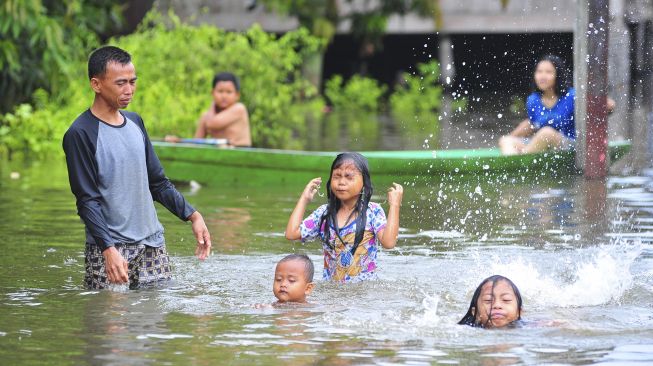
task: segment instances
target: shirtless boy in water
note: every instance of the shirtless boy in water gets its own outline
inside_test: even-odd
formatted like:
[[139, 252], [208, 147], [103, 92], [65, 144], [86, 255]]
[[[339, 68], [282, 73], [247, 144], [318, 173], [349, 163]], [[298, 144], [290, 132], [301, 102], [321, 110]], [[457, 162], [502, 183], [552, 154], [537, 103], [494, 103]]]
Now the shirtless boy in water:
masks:
[[[213, 101], [210, 107], [198, 120], [194, 138], [204, 138], [208, 137], [228, 140], [229, 145], [237, 147], [247, 147], [251, 146], [251, 138], [248, 113], [246, 108], [243, 104], [239, 102], [240, 96], [240, 84], [238, 78], [232, 73], [223, 72], [215, 75], [212, 85], [213, 85], [212, 93]], [[182, 140], [176, 136], [166, 136], [165, 140], [171, 142], [178, 142]]]

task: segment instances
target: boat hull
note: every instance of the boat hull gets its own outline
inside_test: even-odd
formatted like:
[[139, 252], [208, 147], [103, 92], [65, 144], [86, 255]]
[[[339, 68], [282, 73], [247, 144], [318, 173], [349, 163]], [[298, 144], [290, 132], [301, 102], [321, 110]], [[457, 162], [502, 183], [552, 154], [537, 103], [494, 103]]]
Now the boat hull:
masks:
[[[153, 142], [155, 150], [165, 169], [167, 175], [174, 180], [186, 181], [193, 180], [206, 183], [224, 179], [224, 175], [230, 174], [244, 177], [248, 176], [247, 172], [256, 177], [302, 176], [321, 175], [327, 173], [337, 152], [319, 152], [248, 148], [222, 148], [206, 145], [158, 142]], [[370, 170], [374, 175], [399, 176], [433, 176], [506, 174], [512, 176], [522, 176], [536, 174], [567, 174], [575, 172], [574, 151], [567, 151], [509, 156], [502, 156], [496, 147], [487, 149], [420, 151], [374, 151], [361, 153], [368, 159]], [[631, 144], [627, 142], [616, 142], [610, 144], [611, 161], [615, 161], [628, 152]]]

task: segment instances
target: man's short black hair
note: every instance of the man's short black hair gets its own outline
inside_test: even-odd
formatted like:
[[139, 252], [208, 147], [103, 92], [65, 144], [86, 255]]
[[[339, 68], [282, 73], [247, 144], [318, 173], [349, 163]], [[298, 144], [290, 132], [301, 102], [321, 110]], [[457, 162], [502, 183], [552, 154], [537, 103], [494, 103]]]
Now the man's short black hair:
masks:
[[115, 46], [103, 46], [93, 51], [89, 57], [88, 66], [88, 72], [89, 80], [95, 77], [102, 76], [105, 74], [107, 66], [110, 62], [115, 62], [121, 65], [125, 65], [131, 62], [131, 55], [125, 51]]
[[296, 260], [303, 262], [305, 267], [305, 271], [304, 271], [306, 282], [313, 282], [314, 272], [314, 266], [312, 261], [307, 255], [303, 254], [290, 254], [281, 259], [278, 263]]
[[240, 84], [239, 80], [234, 74], [227, 72], [222, 72], [217, 74], [216, 74], [213, 79], [212, 86], [214, 89], [218, 82], [220, 82], [231, 81], [234, 85], [237, 92], [240, 92]]

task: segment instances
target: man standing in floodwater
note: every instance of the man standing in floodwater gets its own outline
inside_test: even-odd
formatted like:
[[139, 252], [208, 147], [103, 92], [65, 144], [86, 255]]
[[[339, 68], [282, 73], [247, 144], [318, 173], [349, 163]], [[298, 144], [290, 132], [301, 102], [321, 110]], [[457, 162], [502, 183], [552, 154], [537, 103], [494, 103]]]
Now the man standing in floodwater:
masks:
[[153, 200], [157, 201], [181, 219], [192, 222], [192, 229], [197, 241], [196, 255], [201, 261], [210, 254], [211, 244], [210, 235], [201, 214], [191, 206], [166, 177], [149, 139], [142, 118], [134, 112], [122, 111], [132, 100], [136, 87], [136, 71], [129, 54], [120, 48], [105, 45], [90, 54], [88, 65], [89, 83], [95, 94], [92, 106], [77, 117], [63, 137], [63, 148], [65, 152], [71, 189], [77, 200], [77, 211], [85, 225], [86, 237], [85, 260], [85, 286], [92, 289], [101, 289], [112, 283], [129, 283], [130, 288], [167, 282], [172, 276], [161, 223], [158, 219]]

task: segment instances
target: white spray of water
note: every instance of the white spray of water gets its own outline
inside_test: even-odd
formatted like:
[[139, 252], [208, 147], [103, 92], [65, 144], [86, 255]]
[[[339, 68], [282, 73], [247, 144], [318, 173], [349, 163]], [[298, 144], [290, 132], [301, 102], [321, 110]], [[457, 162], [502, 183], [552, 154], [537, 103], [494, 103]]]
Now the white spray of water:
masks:
[[423, 312], [411, 315], [411, 323], [419, 327], [433, 327], [438, 325], [440, 321], [440, 318], [437, 314], [438, 307], [439, 303], [439, 295], [430, 295], [420, 289], [424, 297], [422, 301]]
[[507, 262], [492, 264], [491, 269], [491, 274], [500, 274], [511, 279], [519, 289], [526, 302], [534, 306], [554, 306], [558, 307], [595, 306], [619, 300], [632, 285], [633, 277], [629, 268], [642, 251], [641, 245], [616, 244], [590, 248], [579, 249], [569, 253], [560, 252], [556, 254], [555, 262], [559, 267], [553, 268], [552, 261], [539, 261], [539, 266], [520, 258]]

